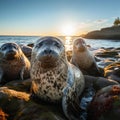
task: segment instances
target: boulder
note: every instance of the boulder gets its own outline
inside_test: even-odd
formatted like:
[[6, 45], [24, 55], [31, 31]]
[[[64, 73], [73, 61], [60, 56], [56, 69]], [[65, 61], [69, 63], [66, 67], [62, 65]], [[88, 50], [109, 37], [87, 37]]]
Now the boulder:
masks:
[[94, 117], [94, 120], [119, 120], [120, 118], [120, 85], [110, 85], [112, 86], [108, 86], [104, 88], [97, 92], [92, 101], [89, 105], [88, 108], [88, 119], [86, 120], [93, 120]]
[[104, 68], [104, 76], [106, 77], [117, 81], [120, 82], [120, 62], [115, 62], [109, 65]]
[[102, 58], [107, 57], [115, 57], [120, 54], [117, 53], [119, 52], [113, 51], [105, 51], [103, 52], [99, 52], [95, 54], [95, 55], [99, 57], [104, 57]]
[[32, 120], [66, 120], [66, 119], [62, 111], [61, 105], [48, 104], [41, 101], [38, 103], [33, 100], [28, 93], [24, 92], [17, 91], [10, 89], [6, 87], [1, 87], [0, 90], [0, 108], [4, 111], [5, 115], [8, 115], [8, 120], [30, 120], [32, 117]]
[[16, 80], [9, 82], [4, 85], [4, 87], [6, 87], [10, 89], [12, 89], [18, 91], [29, 93], [30, 93], [31, 83], [32, 82], [31, 79], [26, 79], [28, 80], [18, 81], [20, 80], [16, 81]]

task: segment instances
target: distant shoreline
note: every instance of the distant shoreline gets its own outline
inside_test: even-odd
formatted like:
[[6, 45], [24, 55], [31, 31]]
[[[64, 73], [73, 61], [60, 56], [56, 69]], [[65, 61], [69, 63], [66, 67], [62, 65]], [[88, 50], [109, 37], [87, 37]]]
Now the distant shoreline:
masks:
[[87, 33], [86, 35], [82, 36], [83, 38], [92, 39], [105, 39], [116, 40], [120, 40], [120, 26], [113, 26], [111, 27], [103, 28], [100, 30], [92, 31]]
[[61, 36], [57, 35], [0, 35], [0, 37], [6, 37], [6, 36], [10, 37], [8, 36], [13, 37], [17, 37], [15, 36], [20, 37], [37, 37], [46, 36], [50, 36], [63, 37], [81, 37], [79, 34], [78, 36], [76, 35], [71, 36], [59, 35]]

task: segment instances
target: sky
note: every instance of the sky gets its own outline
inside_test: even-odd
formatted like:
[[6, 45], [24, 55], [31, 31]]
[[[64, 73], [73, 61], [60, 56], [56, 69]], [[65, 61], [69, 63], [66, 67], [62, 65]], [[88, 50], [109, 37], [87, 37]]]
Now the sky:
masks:
[[0, 35], [77, 35], [84, 34], [90, 31], [94, 30], [98, 30], [104, 27], [108, 27], [113, 25], [115, 18], [120, 17], [120, 0], [0, 0]]

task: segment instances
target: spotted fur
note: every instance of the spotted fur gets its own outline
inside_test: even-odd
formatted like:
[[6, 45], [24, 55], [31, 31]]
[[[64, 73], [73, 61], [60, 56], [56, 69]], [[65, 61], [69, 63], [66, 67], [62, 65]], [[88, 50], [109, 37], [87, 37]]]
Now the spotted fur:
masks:
[[[52, 37], [42, 37], [44, 38], [39, 39], [35, 45], [32, 52], [31, 61], [31, 71], [30, 73], [32, 81], [32, 85], [31, 90], [32, 90], [32, 94], [36, 95], [37, 97], [45, 101], [50, 102], [59, 102], [62, 100], [63, 111], [68, 119], [74, 118], [71, 111], [68, 110], [72, 102], [74, 106], [74, 104], [78, 99], [78, 98], [81, 94], [84, 88], [84, 78], [82, 74], [79, 70], [79, 69], [72, 65], [67, 61], [65, 52], [65, 48], [63, 44], [58, 38]], [[47, 54], [49, 53], [45, 51], [48, 50], [52, 52], [53, 53]], [[43, 59], [46, 55], [48, 59]], [[48, 65], [43, 65], [46, 64]], [[43, 41], [44, 39], [44, 43]]]

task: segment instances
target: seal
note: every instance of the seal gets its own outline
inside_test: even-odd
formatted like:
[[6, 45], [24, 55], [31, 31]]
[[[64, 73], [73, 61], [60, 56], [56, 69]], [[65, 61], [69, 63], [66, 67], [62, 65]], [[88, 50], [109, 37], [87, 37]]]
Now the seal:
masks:
[[30, 62], [31, 58], [32, 47], [26, 45], [20, 44], [22, 45], [19, 45], [21, 49], [24, 54], [28, 59]]
[[[85, 84], [83, 75], [79, 69], [73, 65], [69, 63], [66, 56], [65, 49], [64, 45], [60, 39], [55, 37], [50, 36], [46, 36], [39, 39], [35, 44], [32, 51], [31, 60], [31, 68], [30, 72], [32, 83], [31, 90], [32, 96], [34, 96], [40, 99], [49, 103], [53, 103], [54, 104], [58, 102], [59, 103], [61, 103], [62, 100], [62, 107], [65, 114], [68, 119], [71, 120], [75, 119], [79, 119], [80, 111], [78, 103], [79, 99], [79, 97], [81, 94], [84, 88]], [[77, 109], [76, 107], [77, 105]]]
[[0, 82], [3, 83], [3, 84], [12, 80], [16, 80], [21, 78], [22, 80], [30, 77], [30, 63], [28, 59], [27, 59], [19, 46], [20, 45], [18, 45], [15, 43], [7, 43], [3, 44], [0, 48], [0, 74], [1, 72], [0, 77]]
[[73, 46], [72, 57], [70, 61], [70, 62], [79, 68], [83, 73], [83, 74], [87, 75], [100, 76], [100, 73], [94, 58], [93, 56], [87, 48], [87, 46], [84, 40], [80, 38], [79, 38], [75, 40], [74, 41]]

